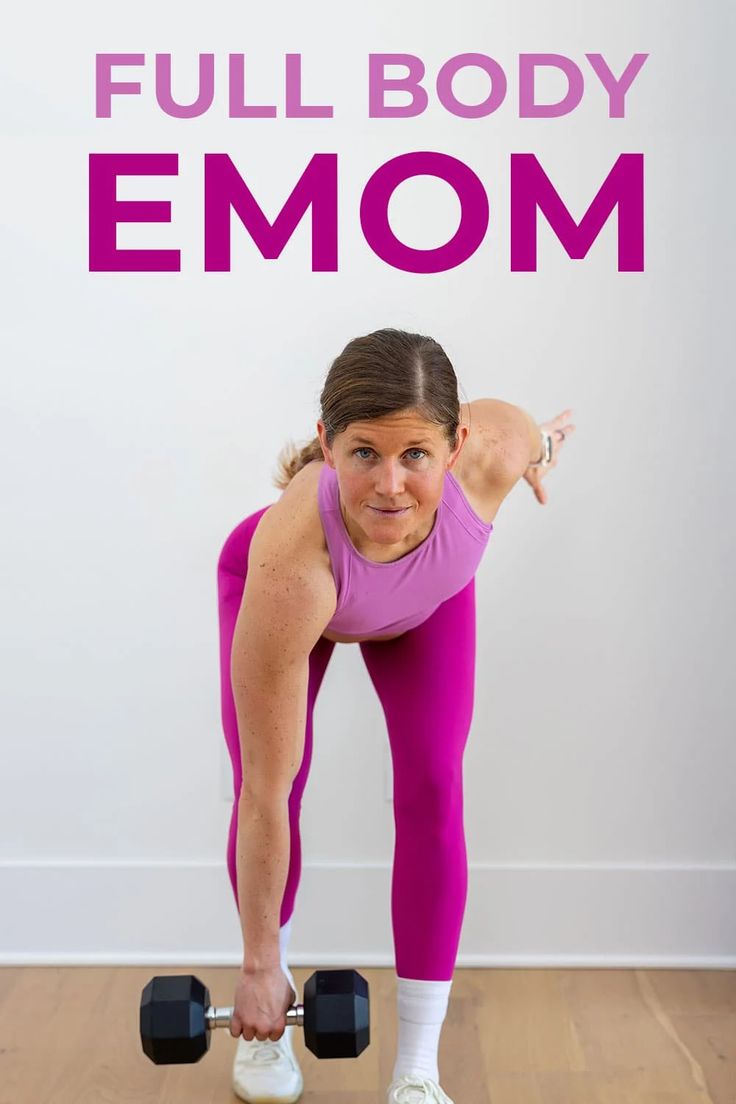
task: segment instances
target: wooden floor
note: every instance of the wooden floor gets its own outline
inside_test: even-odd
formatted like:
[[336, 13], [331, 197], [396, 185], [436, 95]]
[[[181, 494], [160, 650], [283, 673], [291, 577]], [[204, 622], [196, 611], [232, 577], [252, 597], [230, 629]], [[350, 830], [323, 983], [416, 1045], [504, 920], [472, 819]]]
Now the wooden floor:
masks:
[[[660, 970], [456, 969], [440, 1046], [439, 1064], [442, 1087], [456, 1104], [736, 1104], [736, 971]], [[138, 1030], [140, 991], [153, 974], [195, 973], [209, 989], [213, 1005], [232, 1005], [237, 969], [235, 968], [0, 968], [0, 1104], [238, 1104], [229, 1082], [236, 1043], [227, 1028], [214, 1030], [209, 1053], [196, 1065], [157, 1067], [141, 1052]], [[303, 1104], [385, 1104], [395, 1056], [396, 1019], [394, 970], [357, 968], [371, 986], [371, 1044], [358, 1059], [320, 1061], [306, 1050], [299, 1028], [293, 1034], [305, 1080]], [[300, 992], [313, 969], [294, 968]]]

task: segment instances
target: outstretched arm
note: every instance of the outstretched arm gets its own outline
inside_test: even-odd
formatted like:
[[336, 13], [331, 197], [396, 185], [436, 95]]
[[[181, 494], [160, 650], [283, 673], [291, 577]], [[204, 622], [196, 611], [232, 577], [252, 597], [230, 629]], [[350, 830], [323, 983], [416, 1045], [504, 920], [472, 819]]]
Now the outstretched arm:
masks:
[[[550, 421], [538, 424], [532, 416], [522, 408], [498, 399], [482, 398], [469, 403], [471, 429], [488, 442], [488, 452], [495, 470], [502, 468], [506, 479], [510, 477], [513, 485], [523, 476], [532, 488], [540, 504], [546, 504], [548, 498], [546, 490], [542, 486], [542, 480], [557, 463], [558, 456], [565, 441], [576, 428], [568, 419], [572, 412], [569, 408]], [[545, 438], [550, 438], [548, 448]], [[548, 454], [550, 460], [544, 463]]]

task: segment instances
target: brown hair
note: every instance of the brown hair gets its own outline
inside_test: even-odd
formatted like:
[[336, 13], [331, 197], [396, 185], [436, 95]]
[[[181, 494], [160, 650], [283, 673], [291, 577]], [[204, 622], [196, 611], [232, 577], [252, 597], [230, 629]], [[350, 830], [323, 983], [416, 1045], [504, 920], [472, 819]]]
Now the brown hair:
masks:
[[[372, 419], [412, 408], [427, 420], [441, 426], [451, 448], [455, 448], [460, 415], [457, 380], [452, 364], [441, 346], [431, 337], [391, 328], [385, 328], [351, 340], [333, 362], [329, 370], [320, 396], [321, 420], [325, 423], [327, 442], [330, 448], [336, 435], [344, 431], [351, 422]], [[289, 442], [279, 453], [277, 474], [273, 482], [280, 489], [284, 489], [296, 474], [311, 461], [324, 459], [319, 436], [300, 448]]]

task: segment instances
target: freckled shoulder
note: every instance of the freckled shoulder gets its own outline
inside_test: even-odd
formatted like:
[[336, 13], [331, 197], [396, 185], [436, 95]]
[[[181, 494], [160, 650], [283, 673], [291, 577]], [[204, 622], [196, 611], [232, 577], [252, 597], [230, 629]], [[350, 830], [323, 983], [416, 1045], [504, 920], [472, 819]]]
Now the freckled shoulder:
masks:
[[320, 474], [324, 466], [325, 461], [312, 461], [296, 474], [267, 513], [273, 514], [272, 520], [278, 520], [278, 527], [281, 540], [290, 546], [291, 553], [299, 558], [301, 563], [321, 574], [326, 571], [332, 579], [329, 554], [318, 506], [318, 486]]
[[503, 501], [517, 480], [505, 477], [506, 466], [503, 461], [504, 451], [503, 435], [488, 419], [483, 417], [483, 410], [476, 404], [471, 403], [461, 405], [461, 423], [470, 426], [470, 431], [452, 471], [468, 501], [481, 519], [486, 523], [493, 522]]
[[487, 476], [488, 466], [485, 440], [471, 430], [451, 472], [459, 484], [468, 502], [482, 520], [487, 523], [493, 521], [503, 498], [489, 483]]

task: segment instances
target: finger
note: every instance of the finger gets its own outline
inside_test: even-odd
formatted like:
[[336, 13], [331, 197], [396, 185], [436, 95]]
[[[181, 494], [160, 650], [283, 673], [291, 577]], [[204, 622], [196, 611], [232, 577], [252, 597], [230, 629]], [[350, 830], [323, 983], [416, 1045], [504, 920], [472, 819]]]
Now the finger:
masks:
[[575, 428], [573, 423], [569, 421], [569, 417], [572, 412], [568, 410], [554, 418], [550, 424], [552, 427], [555, 435], [561, 430], [566, 434]]
[[574, 424], [567, 424], [563, 426], [555, 428], [553, 432], [553, 441], [556, 448], [560, 448], [564, 444], [566, 439], [571, 436], [575, 429]]

